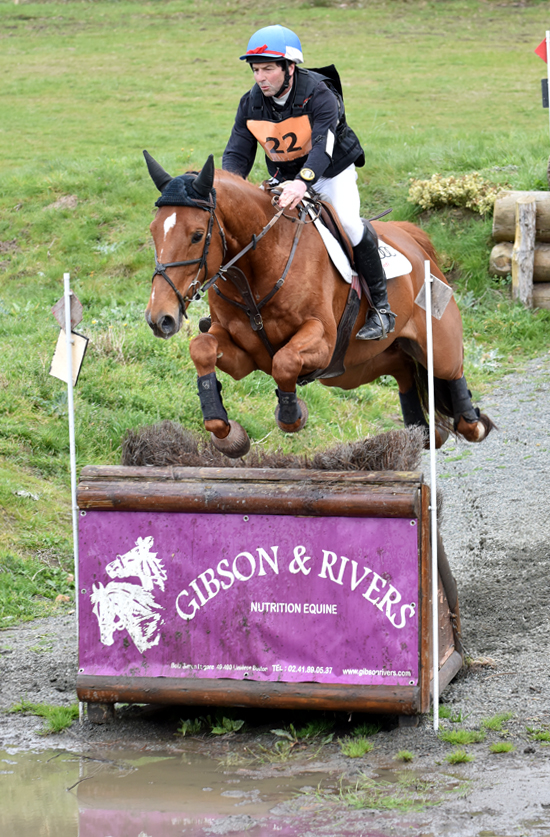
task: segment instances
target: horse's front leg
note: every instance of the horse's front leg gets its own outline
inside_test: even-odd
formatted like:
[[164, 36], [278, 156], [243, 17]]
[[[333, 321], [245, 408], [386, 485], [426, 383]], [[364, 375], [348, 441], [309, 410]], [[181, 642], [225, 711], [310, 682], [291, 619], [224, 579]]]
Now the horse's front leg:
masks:
[[320, 320], [314, 319], [305, 322], [301, 328], [282, 349], [275, 354], [272, 365], [272, 375], [277, 385], [278, 406], [275, 411], [275, 417], [278, 425], [285, 433], [297, 432], [305, 426], [308, 416], [307, 406], [303, 400], [296, 396], [296, 382], [305, 367], [310, 370], [327, 367], [331, 354], [323, 325]]
[[250, 450], [250, 441], [244, 428], [237, 422], [229, 419], [222, 400], [221, 391], [222, 387], [216, 376], [215, 369], [218, 360], [223, 358], [223, 362], [218, 365], [237, 379], [250, 373], [255, 367], [253, 360], [231, 341], [230, 337], [224, 329], [213, 329], [214, 333], [203, 333], [193, 339], [190, 344], [190, 354], [198, 375], [198, 391], [205, 428], [211, 433], [212, 444], [229, 458], [238, 458], [243, 456]]

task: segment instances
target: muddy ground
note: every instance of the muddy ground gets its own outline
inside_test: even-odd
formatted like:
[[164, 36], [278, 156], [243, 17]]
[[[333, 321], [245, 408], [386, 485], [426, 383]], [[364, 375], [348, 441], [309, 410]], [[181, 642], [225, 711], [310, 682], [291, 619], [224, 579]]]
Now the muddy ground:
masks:
[[[479, 446], [449, 441], [438, 457], [438, 480], [443, 499], [442, 538], [458, 585], [464, 644], [470, 663], [445, 690], [442, 699], [455, 720], [441, 719], [441, 729], [484, 730], [483, 722], [498, 713], [513, 713], [500, 730], [488, 730], [484, 742], [465, 747], [474, 761], [452, 766], [445, 760], [453, 748], [435, 735], [429, 715], [421, 719], [418, 727], [400, 728], [395, 718], [378, 718], [383, 728], [371, 739], [375, 749], [361, 759], [344, 757], [337, 739], [346, 735], [357, 720], [335, 715], [335, 738], [324, 745], [320, 739], [293, 744], [286, 756], [273, 750], [278, 738], [269, 730], [293, 723], [297, 728], [312, 717], [295, 714], [237, 710], [235, 716], [248, 722], [244, 732], [219, 738], [205, 735], [183, 738], [176, 734], [180, 720], [194, 714], [187, 708], [118, 708], [116, 721], [106, 726], [91, 725], [85, 718], [57, 736], [40, 736], [44, 721], [31, 715], [0, 713], [0, 750], [10, 751], [51, 748], [86, 755], [132, 749], [143, 752], [200, 753], [219, 759], [220, 770], [259, 781], [274, 775], [327, 774], [333, 783], [333, 795], [299, 797], [270, 812], [280, 823], [296, 821], [296, 834], [350, 834], [541, 835], [550, 833], [550, 745], [533, 737], [533, 731], [550, 732], [550, 506], [549, 502], [550, 442], [550, 358], [531, 362], [524, 372], [508, 376], [484, 398], [482, 406], [500, 428]], [[75, 700], [74, 685], [77, 665], [74, 614], [14, 626], [0, 634], [0, 708], [5, 710], [19, 700], [67, 705]], [[423, 786], [435, 807], [406, 805], [398, 810], [353, 809], [337, 790], [342, 776], [346, 786], [364, 778], [394, 782], [407, 774], [410, 788]], [[261, 821], [244, 814], [220, 819], [216, 833], [254, 833]], [[514, 745], [509, 753], [493, 754], [489, 745], [504, 742]], [[415, 757], [408, 766], [394, 758], [403, 749]], [[308, 829], [300, 825], [306, 804]], [[427, 458], [423, 470], [429, 474]]]

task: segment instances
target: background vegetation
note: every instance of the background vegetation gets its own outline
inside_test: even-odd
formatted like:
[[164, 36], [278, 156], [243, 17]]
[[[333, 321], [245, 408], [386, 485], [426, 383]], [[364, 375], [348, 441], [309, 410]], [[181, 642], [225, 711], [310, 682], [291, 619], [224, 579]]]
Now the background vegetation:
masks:
[[[6, 620], [46, 612], [70, 587], [70, 531], [67, 422], [65, 385], [47, 374], [59, 330], [50, 310], [62, 293], [62, 275], [67, 270], [86, 313], [79, 330], [91, 339], [76, 395], [78, 464], [119, 462], [121, 439], [127, 429], [168, 417], [198, 431], [202, 424], [187, 344], [204, 309], [197, 307], [182, 334], [169, 342], [155, 340], [143, 320], [153, 262], [149, 231], [156, 191], [147, 174], [141, 152], [146, 147], [173, 175], [200, 166], [212, 151], [219, 166], [238, 100], [251, 83], [249, 69], [237, 60], [254, 29], [280, 20], [300, 33], [309, 67], [335, 61], [342, 76], [349, 121], [364, 142], [368, 160], [358, 179], [366, 216], [393, 206], [393, 218], [416, 220], [431, 233], [463, 310], [466, 332], [466, 372], [477, 396], [492, 378], [546, 349], [550, 312], [530, 312], [510, 303], [507, 283], [487, 276], [491, 220], [451, 208], [421, 214], [407, 199], [410, 179], [478, 171], [485, 179], [519, 188], [547, 189], [548, 112], [541, 109], [540, 80], [547, 68], [533, 52], [547, 28], [547, 3], [465, 0], [347, 2], [281, 0], [275, 16], [256, 0], [201, 0], [0, 2], [0, 487], [0, 612]], [[353, 393], [308, 386], [309, 426], [296, 437], [285, 438], [273, 427], [273, 382], [257, 373], [239, 383], [223, 380], [227, 411], [244, 424], [255, 443], [299, 452], [391, 428], [400, 422], [395, 385], [385, 380]], [[252, 177], [259, 182], [265, 169], [259, 156]]]

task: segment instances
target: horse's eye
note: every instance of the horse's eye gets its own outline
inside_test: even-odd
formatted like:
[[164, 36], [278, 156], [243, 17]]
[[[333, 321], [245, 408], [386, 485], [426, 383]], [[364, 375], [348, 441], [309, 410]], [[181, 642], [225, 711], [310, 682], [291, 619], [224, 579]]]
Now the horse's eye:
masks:
[[193, 234], [192, 239], [192, 244], [197, 243], [201, 241], [203, 237], [204, 233], [200, 231], [198, 231]]

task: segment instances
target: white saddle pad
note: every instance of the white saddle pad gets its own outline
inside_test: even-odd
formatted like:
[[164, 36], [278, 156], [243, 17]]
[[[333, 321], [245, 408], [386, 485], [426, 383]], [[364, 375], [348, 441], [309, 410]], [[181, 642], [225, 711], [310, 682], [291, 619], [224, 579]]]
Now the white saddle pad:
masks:
[[[352, 278], [352, 269], [348, 259], [340, 244], [318, 218], [314, 223], [322, 238], [332, 262], [345, 281], [350, 285]], [[411, 272], [412, 266], [407, 257], [388, 244], [379, 241], [379, 253], [387, 279], [391, 279]], [[310, 213], [314, 218], [314, 212], [310, 209]]]

